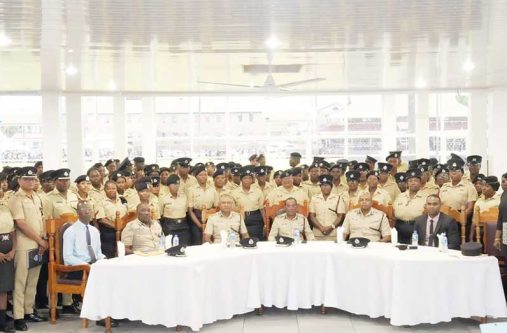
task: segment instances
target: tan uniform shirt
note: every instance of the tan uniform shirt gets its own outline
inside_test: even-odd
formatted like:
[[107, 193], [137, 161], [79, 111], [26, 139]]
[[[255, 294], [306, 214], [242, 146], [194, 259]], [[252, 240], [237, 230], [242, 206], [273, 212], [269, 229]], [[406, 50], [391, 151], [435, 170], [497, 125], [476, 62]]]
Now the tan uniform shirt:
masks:
[[125, 190], [123, 196], [127, 201], [128, 202], [132, 200], [135, 200], [136, 197], [138, 197], [137, 192], [135, 189], [129, 188]]
[[[152, 220], [160, 220], [161, 215], [160, 212], [160, 205], [158, 197], [152, 194], [150, 194], [148, 205], [150, 206], [151, 216]], [[137, 192], [135, 197], [131, 197], [127, 202], [128, 212], [136, 212], [137, 208], [137, 206], [141, 203], [138, 193], [137, 195]]]
[[299, 229], [302, 238], [303, 233], [307, 240], [315, 240], [315, 236], [310, 228], [307, 218], [300, 214], [296, 212], [296, 216], [291, 219], [285, 213], [275, 217], [274, 221], [269, 234], [268, 241], [274, 241], [276, 236], [281, 236], [293, 238], [295, 228]]
[[343, 223], [343, 228], [344, 234], [348, 234], [350, 238], [357, 237], [364, 237], [369, 239], [374, 242], [380, 241], [382, 237], [390, 236], [391, 232], [388, 220], [384, 213], [376, 209], [372, 208], [370, 210], [365, 216], [359, 207], [348, 212]]
[[96, 203], [101, 204], [105, 199], [106, 198], [103, 185], [98, 189], [94, 188], [96, 187], [90, 186], [90, 190], [89, 195]]
[[439, 193], [440, 188], [434, 183], [427, 182], [419, 191], [421, 194], [425, 199], [430, 195]]
[[161, 197], [170, 193], [169, 186], [161, 184], [160, 185], [159, 197]]
[[83, 197], [78, 193], [76, 193], [78, 200], [83, 201], [87, 201], [90, 205], [91, 208], [94, 213], [94, 217], [97, 219], [101, 219], [105, 217], [104, 211], [102, 205], [103, 204], [97, 203], [89, 194], [87, 197]]
[[224, 190], [226, 190], [230, 192], [231, 192], [239, 187], [240, 185], [237, 184], [231, 181], [232, 182], [227, 182], [224, 186]]
[[180, 184], [178, 192], [181, 193], [182, 193], [188, 196], [188, 191], [190, 187], [197, 184], [197, 180], [194, 176], [190, 175], [189, 174], [186, 180], [180, 177]]
[[467, 202], [476, 201], [478, 197], [477, 192], [473, 184], [467, 181], [462, 179], [458, 184], [454, 185], [450, 182], [443, 184], [439, 194], [443, 204], [457, 210], [461, 210], [462, 206], [467, 206]]
[[158, 221], [153, 221], [149, 224], [145, 224], [137, 219], [135, 219], [127, 224], [121, 235], [121, 239], [125, 246], [132, 246], [134, 251], [145, 251], [143, 252], [154, 251], [160, 249], [160, 239], [162, 236], [162, 230], [160, 225]]
[[1, 205], [0, 206], [0, 235], [2, 234], [6, 234], [10, 233], [15, 230], [14, 229], [14, 224], [12, 215], [8, 207]]
[[[309, 212], [315, 214], [316, 218], [321, 225], [325, 227], [330, 226], [335, 222], [339, 214], [346, 214], [346, 204], [342, 196], [332, 193], [325, 199], [322, 193], [320, 194], [314, 195], [311, 199], [309, 207]], [[321, 240], [326, 239], [336, 239], [336, 230], [334, 229], [329, 235], [325, 235], [318, 229], [314, 227], [313, 232], [316, 238]]]
[[333, 184], [332, 189], [332, 193], [339, 195], [345, 192], [348, 192], [348, 186], [344, 183], [340, 182], [340, 184], [338, 185]]
[[[372, 200], [376, 201], [380, 204], [384, 206], [387, 206], [392, 203], [390, 196], [388, 192], [382, 189], [377, 187], [375, 191], [372, 196]], [[359, 197], [362, 193], [370, 193], [368, 189], [364, 190], [361, 190], [361, 193], [357, 193]]]
[[208, 209], [218, 206], [219, 197], [214, 187], [215, 186], [210, 186], [206, 184], [204, 190], [198, 183], [189, 188], [188, 193], [188, 207], [198, 209], [202, 209], [203, 205]]
[[405, 221], [414, 221], [416, 217], [417, 217], [423, 214], [426, 201], [426, 197], [419, 190], [413, 198], [410, 198], [409, 191], [407, 191], [400, 194], [395, 201], [393, 205], [394, 212], [395, 218]]
[[264, 198], [267, 198], [268, 194], [276, 188], [276, 186], [269, 182], [266, 182], [265, 186], [263, 187], [261, 187], [258, 183], [252, 184], [253, 189], [254, 188], [257, 188], [261, 190], [264, 196]]
[[264, 197], [260, 189], [251, 187], [247, 192], [241, 186], [236, 189], [230, 193], [234, 200], [237, 207], [242, 207], [245, 212], [255, 211], [258, 210], [263, 209]]
[[219, 197], [223, 194], [230, 194], [230, 190], [226, 189], [224, 188], [226, 187], [223, 187], [220, 189], [216, 187], [214, 187]]
[[225, 216], [219, 211], [208, 218], [205, 229], [204, 233], [212, 236], [214, 243], [221, 243], [221, 231], [227, 231], [231, 230], [238, 233], [238, 235], [248, 233], [246, 226], [239, 213], [231, 211], [230, 216]]
[[475, 203], [474, 210], [474, 219], [476, 214], [475, 208], [477, 207], [479, 208], [479, 212], [482, 213], [489, 210], [491, 208], [495, 207], [499, 207], [500, 203], [501, 195], [500, 193], [495, 193], [492, 197], [487, 199], [482, 195], [481, 196]]
[[299, 205], [303, 205], [308, 199], [306, 192], [299, 188], [293, 186], [291, 190], [287, 189], [281, 186], [270, 192], [267, 199], [270, 206], [276, 205], [288, 198], [292, 197], [296, 200]]
[[390, 196], [391, 202], [394, 202], [397, 197], [401, 192], [395, 182], [388, 179], [385, 184], [382, 185], [381, 183], [378, 184], [378, 188], [380, 188], [388, 192], [389, 196]]
[[356, 207], [358, 204], [359, 195], [361, 191], [359, 189], [354, 192], [355, 193], [348, 192], [348, 196], [349, 206], [348, 204], [349, 209]]
[[162, 217], [174, 219], [178, 219], [185, 218], [186, 214], [188, 210], [188, 201], [186, 195], [178, 193], [177, 197], [173, 197], [170, 193], [167, 195], [165, 195], [159, 199], [160, 205], [160, 210]]
[[307, 190], [308, 192], [308, 197], [310, 198], [317, 194], [321, 193], [320, 185], [317, 181], [316, 185], [309, 180], [301, 183], [301, 186]]
[[71, 191], [67, 191], [66, 197], [55, 188], [54, 190], [48, 193], [45, 200], [43, 200], [44, 211], [44, 215], [48, 218], [59, 218], [63, 214], [69, 214], [67, 213], [76, 214], [77, 212], [77, 204], [79, 200], [77, 195]]
[[[31, 229], [41, 237], [45, 237], [46, 232], [43, 217], [43, 210], [42, 203], [38, 195], [37, 196], [34, 192], [30, 197], [26, 192], [20, 189], [9, 199], [8, 206], [14, 220], [24, 220]], [[38, 243], [27, 236], [19, 229], [16, 230], [17, 240], [17, 245], [16, 250], [30, 250], [38, 247]]]
[[407, 172], [408, 168], [408, 164], [405, 162], [401, 162], [399, 166], [398, 165], [397, 170], [398, 174], [400, 172]]
[[127, 213], [127, 206], [123, 204], [118, 196], [115, 201], [106, 197], [105, 198], [102, 203], [103, 208], [105, 217], [111, 221], [115, 221], [116, 217], [116, 212], [117, 212], [121, 213], [119, 214], [120, 218], [126, 215]]

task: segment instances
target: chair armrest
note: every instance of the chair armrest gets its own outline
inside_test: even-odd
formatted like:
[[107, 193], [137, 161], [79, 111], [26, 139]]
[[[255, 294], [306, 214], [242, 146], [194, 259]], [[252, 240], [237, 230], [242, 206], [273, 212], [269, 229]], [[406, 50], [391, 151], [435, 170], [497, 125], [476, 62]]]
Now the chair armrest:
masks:
[[84, 271], [88, 273], [90, 270], [90, 266], [88, 265], [74, 265], [76, 266], [65, 265], [55, 264], [54, 267], [55, 271], [60, 272], [69, 272]]

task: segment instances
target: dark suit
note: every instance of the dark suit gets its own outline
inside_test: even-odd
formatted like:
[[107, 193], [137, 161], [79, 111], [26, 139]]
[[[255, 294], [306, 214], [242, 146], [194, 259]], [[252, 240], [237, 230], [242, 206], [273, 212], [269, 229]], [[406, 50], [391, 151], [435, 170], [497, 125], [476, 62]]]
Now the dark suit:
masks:
[[[458, 250], [460, 249], [460, 239], [458, 227], [457, 222], [453, 218], [441, 212], [440, 213], [438, 221], [434, 221], [434, 231], [432, 235], [434, 236], [434, 241], [433, 246], [438, 247], [438, 238], [435, 236], [442, 233], [445, 233], [447, 237], [448, 241], [448, 248]], [[423, 214], [415, 219], [414, 229], [417, 230], [419, 238], [419, 245], [424, 245], [425, 243], [426, 232], [428, 216], [427, 214]]]

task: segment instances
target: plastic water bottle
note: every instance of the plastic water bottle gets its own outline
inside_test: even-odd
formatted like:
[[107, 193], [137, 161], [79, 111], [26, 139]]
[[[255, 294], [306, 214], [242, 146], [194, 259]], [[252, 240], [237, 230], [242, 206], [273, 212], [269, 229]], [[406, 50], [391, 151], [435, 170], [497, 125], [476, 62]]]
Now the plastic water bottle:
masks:
[[418, 234], [416, 230], [415, 229], [412, 235], [412, 245], [418, 246]]
[[227, 247], [234, 247], [235, 243], [235, 237], [234, 233], [230, 230], [228, 231], [227, 240]]
[[298, 228], [294, 228], [293, 233], [294, 242], [295, 244], [299, 244], [300, 242], [300, 230]]
[[179, 238], [177, 234], [176, 233], [173, 237], [172, 242], [172, 246], [174, 247], [179, 245]]
[[165, 250], [165, 237], [163, 233], [162, 233], [160, 237], [159, 245], [162, 250]]
[[448, 241], [447, 237], [445, 233], [444, 232], [441, 238], [441, 242], [440, 246], [439, 246], [442, 252], [447, 252], [448, 248]]

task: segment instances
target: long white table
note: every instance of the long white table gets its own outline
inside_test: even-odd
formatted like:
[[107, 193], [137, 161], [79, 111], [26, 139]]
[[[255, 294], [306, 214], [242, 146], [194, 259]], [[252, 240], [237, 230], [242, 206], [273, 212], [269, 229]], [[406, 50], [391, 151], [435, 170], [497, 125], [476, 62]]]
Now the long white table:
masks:
[[391, 244], [372, 243], [365, 249], [352, 249], [350, 245], [327, 242], [311, 242], [290, 247], [278, 247], [272, 242], [260, 242], [257, 249], [224, 248], [219, 245], [207, 245], [187, 247], [187, 257], [174, 258], [164, 255], [152, 257], [130, 256], [100, 261], [92, 265], [80, 317], [96, 320], [107, 317], [140, 320], [146, 324], [173, 327], [177, 325], [188, 326], [193, 330], [199, 330], [203, 325], [252, 311], [262, 305], [267, 306], [286, 307], [290, 310], [322, 305], [340, 309], [356, 314], [390, 318], [391, 325], [411, 325], [449, 321], [453, 318], [478, 316], [507, 317], [507, 309], [497, 261], [495, 257], [463, 257], [459, 251], [440, 252], [435, 248], [421, 247], [417, 250], [400, 251]]

